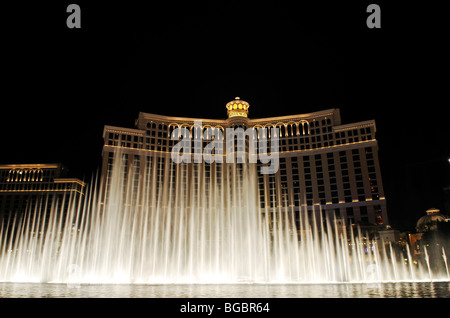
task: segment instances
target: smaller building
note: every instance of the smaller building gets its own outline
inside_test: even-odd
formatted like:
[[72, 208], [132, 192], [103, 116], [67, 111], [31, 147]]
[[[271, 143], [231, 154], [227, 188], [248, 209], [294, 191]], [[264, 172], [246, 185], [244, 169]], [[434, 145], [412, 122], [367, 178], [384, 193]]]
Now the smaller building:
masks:
[[433, 231], [437, 229], [438, 222], [446, 222], [448, 221], [448, 217], [440, 212], [440, 210], [435, 208], [431, 208], [426, 211], [426, 215], [421, 217], [417, 222], [416, 227], [417, 232], [421, 233], [429, 231]]
[[[55, 202], [62, 204], [63, 200], [54, 200], [61, 199], [66, 195], [71, 198], [75, 199], [84, 196], [85, 188], [86, 184], [77, 178], [70, 178], [67, 173], [68, 169], [63, 165], [59, 163], [57, 164], [6, 164], [0, 165], [0, 217], [1, 225], [12, 225], [15, 218], [19, 219], [24, 215], [26, 211], [38, 211], [42, 213], [49, 210]], [[64, 201], [68, 203], [69, 199]]]
[[379, 237], [382, 242], [387, 242], [398, 243], [400, 240], [400, 231], [392, 229], [391, 227], [388, 227], [384, 230], [382, 230], [378, 231]]
[[[409, 234], [409, 241], [412, 255], [415, 261], [420, 261], [425, 262], [426, 255], [428, 255], [429, 259], [433, 259], [439, 263], [442, 259], [442, 250], [450, 251], [449, 241], [450, 237], [450, 219], [445, 215], [441, 213], [439, 209], [431, 208], [426, 211], [426, 215], [422, 216], [416, 223], [416, 233]], [[425, 254], [425, 248], [427, 252]]]

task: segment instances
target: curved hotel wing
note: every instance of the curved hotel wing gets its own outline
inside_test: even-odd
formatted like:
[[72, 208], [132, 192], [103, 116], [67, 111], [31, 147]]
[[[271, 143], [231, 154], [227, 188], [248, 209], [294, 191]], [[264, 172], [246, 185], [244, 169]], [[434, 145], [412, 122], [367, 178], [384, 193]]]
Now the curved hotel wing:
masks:
[[[136, 129], [109, 126], [105, 126], [103, 135], [104, 139], [102, 177], [103, 184], [108, 184], [108, 177], [111, 173], [115, 150], [120, 149], [125, 155], [128, 161], [128, 166], [138, 166], [141, 173], [149, 163], [156, 165], [163, 166], [171, 160], [171, 149], [179, 141], [170, 139], [175, 128], [187, 128], [194, 136], [196, 121], [201, 121], [202, 129], [199, 133], [202, 137], [206, 127], [221, 129], [225, 137], [225, 129], [234, 127], [255, 128], [258, 136], [262, 133], [270, 136], [270, 128], [279, 128], [279, 170], [274, 174], [258, 174], [260, 205], [262, 211], [274, 211], [282, 206], [297, 211], [320, 211], [324, 213], [333, 214], [348, 225], [358, 223], [362, 225], [379, 227], [387, 225], [388, 221], [379, 163], [375, 121], [371, 120], [342, 125], [339, 109], [330, 109], [311, 113], [276, 117], [252, 119], [248, 117], [250, 105], [237, 97], [226, 105], [228, 118], [223, 120], [164, 116], [141, 112], [135, 123]], [[203, 140], [203, 147], [210, 142]]]
[[[24, 216], [26, 212], [33, 212], [37, 209], [46, 212], [50, 211], [52, 204], [58, 204], [61, 208], [62, 213], [66, 213], [68, 208], [69, 203], [84, 196], [86, 184], [82, 181], [76, 178], [67, 177], [67, 168], [60, 163], [55, 164], [4, 164], [0, 165], [0, 220], [6, 228], [8, 224], [12, 225], [15, 218], [19, 219]], [[66, 194], [68, 199], [64, 200]], [[64, 208], [62, 205], [64, 201]]]

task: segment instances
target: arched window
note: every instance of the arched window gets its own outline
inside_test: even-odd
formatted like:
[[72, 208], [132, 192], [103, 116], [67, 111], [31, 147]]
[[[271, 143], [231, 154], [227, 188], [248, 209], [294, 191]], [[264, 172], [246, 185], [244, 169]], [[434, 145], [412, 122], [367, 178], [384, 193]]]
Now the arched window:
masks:
[[288, 137], [292, 136], [292, 126], [293, 125], [289, 124], [286, 126], [287, 132], [287, 136], [290, 136]]
[[286, 135], [286, 127], [285, 125], [281, 125], [279, 126], [280, 130], [280, 137], [285, 137]]
[[198, 126], [196, 126], [195, 129], [195, 137], [193, 138], [197, 138], [200, 139], [202, 136], [202, 128]]
[[[169, 123], [168, 130], [168, 137], [171, 138], [174, 130], [178, 127], [179, 127], [179, 125], [175, 123], [171, 123], [170, 125]], [[178, 135], [177, 137], [179, 137]]]
[[299, 123], [299, 127], [298, 127], [300, 135], [308, 135], [310, 130], [309, 125], [309, 123], [305, 120], [301, 120]]
[[263, 138], [268, 139], [270, 138], [270, 126], [268, 125], [266, 125], [263, 130]]

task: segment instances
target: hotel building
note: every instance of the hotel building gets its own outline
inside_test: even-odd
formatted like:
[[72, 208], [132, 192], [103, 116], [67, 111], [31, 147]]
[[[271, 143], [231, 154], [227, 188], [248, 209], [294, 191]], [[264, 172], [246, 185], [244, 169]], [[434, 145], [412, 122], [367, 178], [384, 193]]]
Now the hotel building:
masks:
[[61, 199], [67, 194], [74, 199], [79, 197], [84, 196], [85, 187], [85, 183], [78, 179], [67, 177], [67, 168], [61, 164], [5, 164], [0, 166], [0, 219], [5, 227], [8, 221], [12, 224], [14, 217], [19, 219], [28, 211], [34, 213], [35, 207], [43, 216], [45, 211], [49, 211], [54, 203], [62, 204], [63, 200], [66, 204], [70, 201]]
[[[170, 163], [176, 168], [176, 164], [171, 163], [171, 149], [179, 140], [171, 140], [171, 135], [175, 128], [188, 128], [192, 135], [198, 134], [202, 137], [208, 127], [221, 130], [225, 137], [225, 129], [235, 127], [254, 128], [259, 137], [261, 133], [271, 138], [270, 128], [279, 128], [279, 170], [274, 174], [258, 174], [260, 206], [263, 212], [275, 211], [281, 207], [294, 209], [299, 220], [301, 211], [321, 211], [337, 217], [348, 226], [357, 223], [381, 228], [388, 224], [388, 219], [378, 156], [378, 144], [375, 136], [376, 128], [374, 120], [346, 124], [342, 124], [339, 109], [331, 109], [303, 114], [264, 118], [249, 118], [249, 104], [237, 97], [226, 105], [228, 119], [189, 118], [158, 115], [140, 112], [135, 124], [135, 129], [105, 125], [103, 135], [104, 141], [102, 171], [101, 176], [103, 184], [109, 184], [115, 151], [120, 148], [127, 161], [125, 165], [137, 167], [138, 173], [143, 173], [149, 165], [160, 168], [158, 177], [164, 178], [164, 166]], [[202, 131], [195, 127], [195, 121], [202, 121]], [[203, 146], [207, 145], [210, 141], [203, 141]]]

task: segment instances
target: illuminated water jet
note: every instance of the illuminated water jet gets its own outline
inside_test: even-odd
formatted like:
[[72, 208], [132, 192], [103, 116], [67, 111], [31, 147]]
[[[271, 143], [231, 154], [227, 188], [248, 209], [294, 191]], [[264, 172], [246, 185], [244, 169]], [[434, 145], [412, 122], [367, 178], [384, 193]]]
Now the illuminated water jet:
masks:
[[309, 216], [306, 206], [300, 214], [300, 220], [296, 220], [293, 208], [281, 207], [269, 213], [259, 208], [256, 164], [195, 164], [189, 170], [187, 164], [167, 164], [160, 170], [154, 161], [143, 174], [134, 167], [128, 167], [117, 152], [110, 181], [105, 188], [98, 187], [95, 179], [83, 202], [64, 197], [70, 202], [68, 212], [64, 214], [55, 202], [47, 216], [44, 202], [32, 209], [22, 218], [15, 220], [13, 235], [10, 228], [0, 228], [0, 281], [17, 282], [61, 282], [69, 284], [90, 283], [162, 284], [169, 283], [320, 283], [353, 282], [414, 281], [431, 280], [430, 264], [427, 257], [427, 267], [413, 266], [412, 261], [404, 262], [404, 255], [397, 255], [390, 246], [385, 248], [385, 243], [371, 240], [360, 232], [347, 231], [336, 218], [325, 215], [318, 208]]

